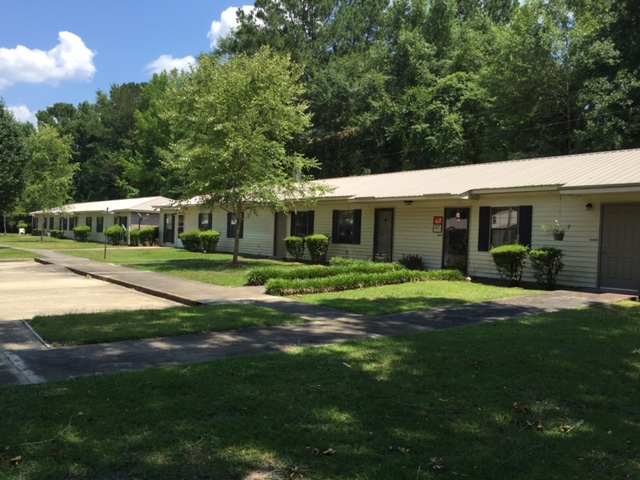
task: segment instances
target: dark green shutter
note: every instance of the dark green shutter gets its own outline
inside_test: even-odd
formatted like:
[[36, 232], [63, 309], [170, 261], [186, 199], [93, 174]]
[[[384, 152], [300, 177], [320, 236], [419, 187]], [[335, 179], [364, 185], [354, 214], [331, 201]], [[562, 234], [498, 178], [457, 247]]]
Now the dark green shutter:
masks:
[[489, 251], [490, 247], [490, 239], [491, 217], [491, 207], [479, 207], [479, 222], [478, 229], [479, 227], [478, 240], [478, 251]]
[[333, 210], [332, 223], [332, 243], [337, 244], [339, 239], [339, 229], [340, 211], [338, 210]]
[[296, 236], [296, 220], [297, 216], [295, 212], [292, 212], [291, 215], [291, 221], [290, 232], [290, 236]]
[[357, 209], [353, 211], [354, 226], [353, 237], [353, 244], [361, 244], [361, 229], [362, 213], [362, 209]]
[[518, 242], [523, 245], [531, 247], [532, 227], [532, 206], [519, 206], [518, 227]]
[[208, 228], [209, 230], [213, 230], [212, 221], [212, 213], [209, 213], [208, 216]]
[[313, 235], [314, 233], [314, 221], [315, 211], [311, 210], [307, 212], [308, 226], [307, 234], [309, 235]]

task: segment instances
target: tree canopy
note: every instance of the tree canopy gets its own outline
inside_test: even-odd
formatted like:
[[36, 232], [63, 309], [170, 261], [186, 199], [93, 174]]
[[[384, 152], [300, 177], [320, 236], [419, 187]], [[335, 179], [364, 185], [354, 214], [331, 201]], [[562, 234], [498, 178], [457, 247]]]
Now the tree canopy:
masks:
[[24, 148], [22, 130], [19, 123], [15, 120], [13, 116], [5, 107], [4, 104], [0, 98], [0, 214], [2, 215], [4, 224], [3, 232], [6, 234], [7, 228], [6, 222], [7, 218], [7, 214], [11, 212], [18, 202], [25, 183], [26, 158], [24, 152]]
[[305, 90], [299, 81], [303, 70], [291, 62], [287, 56], [273, 53], [269, 48], [262, 48], [251, 57], [240, 53], [224, 62], [217, 56], [203, 55], [189, 73], [173, 77], [173, 82], [165, 97], [164, 108], [160, 116], [168, 121], [175, 136], [170, 163], [177, 177], [182, 179], [186, 196], [200, 196], [204, 207], [220, 206], [234, 216], [237, 222], [233, 262], [237, 263], [240, 234], [244, 218], [262, 207], [286, 211], [294, 206], [297, 199], [311, 199], [323, 190], [320, 186], [305, 181], [304, 172], [317, 166], [317, 162], [295, 152], [291, 147], [292, 140], [310, 125], [308, 105], [299, 99]]
[[[272, 54], [288, 57], [301, 88], [298, 104], [308, 105], [305, 128], [292, 132], [286, 148], [318, 161], [317, 177], [323, 178], [606, 150], [640, 147], [640, 31], [636, 28], [640, 8], [635, 0], [348, 0], [256, 0], [253, 11], [238, 10], [238, 26], [219, 42], [215, 51], [200, 58], [216, 63], [259, 56], [265, 46]], [[72, 163], [78, 166], [71, 193], [76, 202], [151, 195], [184, 197], [182, 178], [166, 167], [171, 143], [185, 139], [184, 128], [160, 114], [169, 91], [184, 78], [177, 71], [155, 75], [149, 82], [117, 84], [81, 105], [56, 104], [37, 114], [39, 126], [55, 128], [61, 136], [72, 136]]]

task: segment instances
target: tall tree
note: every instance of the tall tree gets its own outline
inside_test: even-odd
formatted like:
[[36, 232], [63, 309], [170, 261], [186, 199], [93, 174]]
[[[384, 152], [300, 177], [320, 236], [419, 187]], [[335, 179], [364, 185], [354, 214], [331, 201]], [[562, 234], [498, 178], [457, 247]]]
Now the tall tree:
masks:
[[25, 144], [28, 157], [28, 162], [26, 172], [26, 186], [22, 197], [25, 207], [30, 211], [41, 210], [48, 214], [55, 209], [61, 208], [71, 200], [70, 194], [74, 174], [79, 167], [71, 163], [72, 155], [72, 136], [61, 136], [54, 127], [41, 127], [37, 134], [33, 135], [26, 139]]
[[26, 158], [24, 153], [23, 142], [23, 137], [20, 126], [11, 113], [6, 108], [1, 98], [0, 101], [0, 212], [3, 218], [3, 231], [6, 236], [7, 229], [7, 216], [13, 209], [17, 203], [23, 189], [25, 181]]
[[186, 193], [190, 196], [200, 196], [205, 206], [219, 206], [235, 216], [236, 222], [233, 263], [238, 264], [239, 241], [245, 215], [249, 215], [261, 208], [284, 210], [294, 208], [296, 199], [310, 199], [325, 189], [300, 178], [305, 171], [316, 166], [316, 162], [290, 150], [290, 141], [311, 124], [306, 103], [300, 100], [304, 88], [299, 81], [302, 74], [301, 68], [292, 64], [288, 58], [271, 52], [268, 48], [262, 48], [253, 56], [238, 55], [224, 62], [218, 57], [202, 55], [198, 65], [174, 83], [167, 97], [164, 114], [179, 138], [173, 146], [174, 158], [172, 165], [184, 180]]

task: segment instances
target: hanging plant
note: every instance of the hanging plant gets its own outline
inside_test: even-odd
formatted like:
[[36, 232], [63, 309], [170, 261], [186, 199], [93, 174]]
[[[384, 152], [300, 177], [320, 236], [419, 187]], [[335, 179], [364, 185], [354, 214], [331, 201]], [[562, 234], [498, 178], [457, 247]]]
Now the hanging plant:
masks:
[[561, 241], [563, 240], [565, 235], [566, 231], [570, 229], [570, 225], [562, 226], [559, 221], [555, 218], [553, 226], [541, 225], [541, 229], [547, 234], [553, 236], [554, 240]]

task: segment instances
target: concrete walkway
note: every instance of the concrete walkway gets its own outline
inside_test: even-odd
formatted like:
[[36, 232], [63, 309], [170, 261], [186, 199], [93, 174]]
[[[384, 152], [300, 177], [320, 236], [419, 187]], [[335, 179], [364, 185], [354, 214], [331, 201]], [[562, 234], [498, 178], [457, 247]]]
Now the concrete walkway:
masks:
[[305, 318], [309, 323], [187, 335], [165, 338], [51, 349], [44, 345], [35, 334], [13, 324], [0, 324], [0, 386], [31, 384], [90, 375], [142, 370], [148, 368], [194, 363], [211, 360], [284, 351], [294, 348], [319, 346], [387, 335], [420, 333], [603, 304], [634, 298], [629, 295], [564, 291], [556, 291], [534, 296], [523, 296], [491, 302], [373, 317], [351, 314], [329, 308], [309, 305], [283, 298], [266, 295], [262, 287], [222, 287], [70, 256], [53, 251], [34, 251], [46, 258], [37, 261], [67, 268], [75, 273], [110, 282], [188, 305], [227, 303], [250, 303]]

